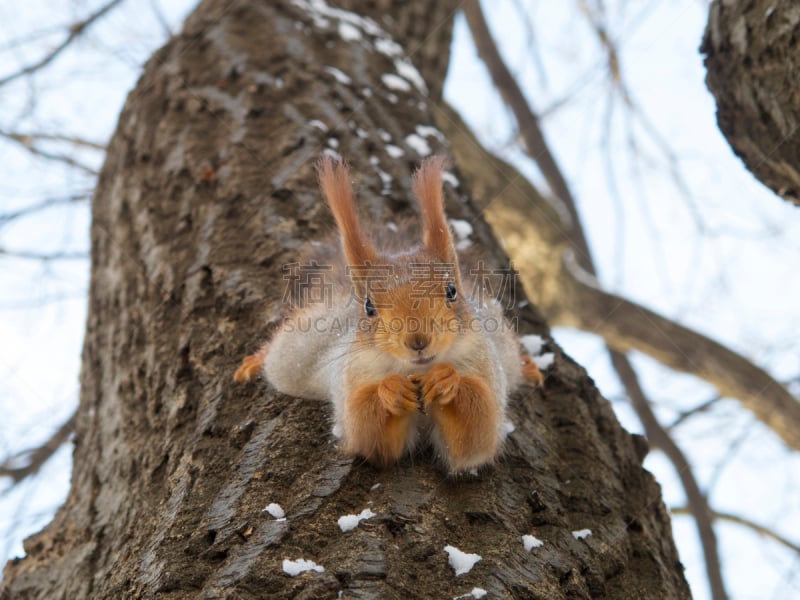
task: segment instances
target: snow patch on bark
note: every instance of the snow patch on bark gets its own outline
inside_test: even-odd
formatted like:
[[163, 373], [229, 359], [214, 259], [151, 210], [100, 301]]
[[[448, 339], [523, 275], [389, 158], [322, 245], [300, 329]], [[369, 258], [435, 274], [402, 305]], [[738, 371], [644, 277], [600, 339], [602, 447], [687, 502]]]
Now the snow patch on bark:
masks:
[[483, 558], [479, 555], [470, 553], [466, 553], [451, 545], [449, 545], [444, 547], [444, 551], [448, 553], [450, 566], [454, 569], [456, 577], [470, 571], [474, 565]]
[[403, 78], [397, 75], [388, 73], [382, 75], [381, 78], [382, 82], [390, 89], [400, 91], [407, 92], [411, 90], [411, 85]]
[[449, 223], [455, 235], [458, 240], [464, 240], [468, 238], [473, 232], [473, 227], [468, 221], [460, 219], [449, 219]]
[[338, 28], [339, 35], [346, 41], [356, 41], [362, 39], [362, 35], [360, 30], [356, 27], [349, 23], [345, 22], [340, 22]]
[[411, 134], [405, 138], [405, 143], [412, 148], [421, 156], [426, 156], [431, 155], [432, 151], [429, 145], [426, 140], [422, 137], [416, 134]]
[[582, 529], [580, 530], [572, 531], [572, 534], [575, 539], [578, 540], [584, 539], [591, 535], [592, 535], [592, 531], [589, 529]]
[[404, 155], [404, 151], [397, 146], [389, 144], [388, 143], [385, 147], [387, 153], [390, 157], [395, 158], [399, 158]]
[[271, 503], [266, 507], [264, 508], [262, 512], [267, 512], [272, 516], [277, 519], [284, 519], [285, 515], [284, 511], [280, 505], [276, 503]]
[[528, 552], [535, 548], [541, 547], [545, 543], [532, 535], [523, 535], [522, 538], [524, 549]]
[[531, 355], [532, 360], [540, 370], [548, 369], [553, 365], [555, 358], [555, 354], [551, 352], [541, 353], [545, 341], [541, 336], [535, 335], [526, 335], [519, 338], [525, 350]]
[[544, 370], [549, 368], [553, 365], [555, 358], [554, 353], [550, 352], [531, 358], [533, 361], [540, 370]]
[[402, 46], [393, 41], [387, 32], [372, 19], [358, 15], [349, 11], [331, 7], [323, 0], [293, 0], [293, 4], [306, 12], [312, 19], [315, 26], [322, 28], [329, 28], [331, 19], [339, 21], [337, 28], [339, 35], [346, 41], [358, 41], [364, 39], [362, 33], [374, 38], [371, 42], [375, 50], [391, 58], [396, 71], [401, 77], [410, 82], [422, 93], [427, 93], [427, 88], [423, 78], [417, 69], [406, 59], [402, 57]]
[[480, 599], [485, 597], [488, 592], [482, 588], [474, 587], [469, 593], [454, 597], [453, 600], [460, 600], [469, 598]]
[[293, 577], [294, 577], [304, 572], [309, 571], [323, 572], [325, 571], [324, 567], [318, 565], [312, 561], [300, 558], [295, 560], [283, 559], [282, 566], [284, 572]]
[[361, 521], [374, 517], [376, 514], [369, 509], [364, 509], [358, 515], [350, 514], [341, 516], [338, 520], [338, 524], [342, 532], [350, 531], [356, 528]]
[[453, 188], [457, 188], [460, 184], [457, 178], [452, 173], [448, 171], [444, 171], [442, 174], [442, 178], [443, 182], [450, 184]]
[[331, 66], [327, 66], [322, 69], [332, 75], [340, 83], [346, 85], [351, 85], [352, 81], [350, 77], [340, 70]]

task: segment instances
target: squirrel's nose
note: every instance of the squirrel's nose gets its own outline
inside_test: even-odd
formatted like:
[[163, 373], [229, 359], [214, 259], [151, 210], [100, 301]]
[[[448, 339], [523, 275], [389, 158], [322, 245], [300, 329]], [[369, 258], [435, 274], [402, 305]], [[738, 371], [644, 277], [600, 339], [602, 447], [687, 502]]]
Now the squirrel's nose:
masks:
[[420, 351], [426, 348], [429, 343], [429, 338], [422, 334], [417, 333], [417, 334], [407, 336], [405, 343], [406, 343], [406, 346], [415, 351]]

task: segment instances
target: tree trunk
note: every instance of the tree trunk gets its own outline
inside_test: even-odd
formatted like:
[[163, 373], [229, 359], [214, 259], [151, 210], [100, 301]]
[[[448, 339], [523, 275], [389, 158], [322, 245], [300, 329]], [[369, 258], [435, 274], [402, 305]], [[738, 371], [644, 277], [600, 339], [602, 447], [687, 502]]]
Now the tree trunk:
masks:
[[706, 55], [707, 85], [716, 99], [718, 124], [734, 151], [759, 180], [783, 198], [800, 204], [800, 96], [797, 84], [800, 61], [798, 38], [800, 34], [800, 7], [795, 0], [752, 0], [748, 2], [725, 0], [715, 0], [710, 7], [709, 18], [701, 50]]
[[[294, 261], [304, 243], [322, 238], [330, 219], [317, 190], [313, 165], [324, 146], [334, 147], [351, 162], [363, 211], [377, 224], [410, 215], [410, 172], [420, 159], [421, 137], [437, 152], [449, 152], [444, 140], [425, 128], [433, 123], [428, 103], [441, 91], [455, 3], [363, 3], [382, 24], [312, 1], [202, 2], [179, 35], [153, 57], [124, 107], [93, 202], [91, 289], [71, 490], [65, 505], [43, 531], [25, 541], [27, 556], [6, 565], [1, 598], [167, 597], [306, 598], [450, 598], [483, 587], [492, 598], [685, 598], [689, 596], [658, 485], [640, 464], [645, 451], [641, 439], [624, 432], [584, 371], [549, 342], [557, 357], [543, 389], [526, 389], [511, 399], [514, 430], [501, 460], [475, 477], [449, 478], [425, 455], [381, 471], [337, 453], [327, 404], [282, 396], [263, 384], [234, 385], [231, 378], [241, 358], [258, 347], [275, 323], [285, 287], [281, 265]], [[491, 264], [502, 265], [504, 256], [465, 190], [446, 186], [448, 215], [474, 224], [473, 242], [484, 249]], [[469, 573], [457, 577], [443, 548], [448, 544], [483, 557]], [[282, 570], [282, 560], [311, 559], [326, 570], [291, 577]], [[528, 305], [518, 316], [522, 332], [548, 333], [538, 313]], [[369, 507], [377, 515], [344, 534], [336, 519]], [[414, 57], [420, 47], [429, 90], [402, 56]], [[262, 509], [274, 501], [286, 510], [286, 520], [276, 520]], [[545, 543], [528, 553], [521, 540], [530, 533]], [[571, 533], [584, 528], [593, 532], [581, 540]], [[392, 21], [379, 17], [392, 6]]]

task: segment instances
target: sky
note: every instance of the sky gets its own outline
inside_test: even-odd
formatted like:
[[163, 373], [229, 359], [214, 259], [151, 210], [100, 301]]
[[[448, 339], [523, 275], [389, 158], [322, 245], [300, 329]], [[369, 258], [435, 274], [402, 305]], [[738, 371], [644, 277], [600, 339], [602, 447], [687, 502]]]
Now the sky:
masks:
[[[499, 0], [484, 8], [508, 64], [521, 82], [576, 197], [603, 285], [732, 347], [783, 381], [800, 375], [800, 311], [796, 265], [800, 264], [800, 212], [759, 184], [733, 154], [716, 126], [714, 101], [705, 88], [700, 42], [707, 14], [707, 4], [698, 0], [605, 1], [609, 29], [619, 49], [622, 77], [638, 110], [632, 112], [610, 86], [602, 52], [577, 2]], [[72, 413], [77, 400], [88, 271], [87, 260], [40, 262], [3, 258], [0, 268], [0, 456], [38, 443]], [[147, 58], [165, 40], [165, 22], [175, 32], [193, 1], [124, 2], [75, 47], [31, 83], [19, 82], [3, 89], [0, 130], [54, 130], [104, 143], [113, 131], [119, 110]], [[689, 457], [715, 508], [744, 515], [800, 543], [800, 460], [732, 400], [722, 398], [707, 411], [675, 429], [675, 438]], [[514, 125], [476, 54], [463, 19], [458, 18], [445, 94], [487, 146], [511, 161], [540, 186], [542, 177], [515, 144]], [[728, 590], [735, 599], [785, 598], [800, 593], [799, 557], [739, 526], [721, 523], [716, 526]], [[37, 57], [63, 37], [63, 25], [91, 12], [100, 2], [82, 0], [56, 3], [34, 0], [24, 6], [0, 5], [0, 76]], [[41, 475], [6, 493], [0, 483], [0, 559], [22, 553], [21, 538], [45, 524], [67, 492], [71, 451], [65, 447], [47, 464]], [[0, 140], [4, 174], [0, 186], [0, 212], [92, 190], [93, 176], [32, 157], [9, 142]], [[88, 204], [84, 202], [54, 208], [0, 229], [0, 247], [41, 252], [88, 250]], [[659, 416], [667, 422], [714, 396], [714, 389], [690, 376], [675, 374], [644, 356], [632, 357]], [[600, 341], [591, 335], [556, 328], [555, 339], [588, 370], [629, 431], [642, 430], [610, 368]], [[673, 520], [674, 535], [696, 599], [708, 598], [701, 555], [692, 520], [677, 514]], [[645, 464], [662, 484], [666, 505], [677, 508], [686, 501], [671, 466], [659, 452], [651, 452]], [[98, 170], [103, 154], [87, 149], [70, 155]], [[30, 32], [37, 32], [34, 44], [21, 44]]]

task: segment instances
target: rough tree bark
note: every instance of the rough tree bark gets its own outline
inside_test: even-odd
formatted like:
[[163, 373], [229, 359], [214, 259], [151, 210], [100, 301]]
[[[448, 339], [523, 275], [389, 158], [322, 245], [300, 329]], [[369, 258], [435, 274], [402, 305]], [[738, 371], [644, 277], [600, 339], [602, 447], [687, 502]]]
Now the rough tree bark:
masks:
[[[424, 47], [422, 70], [440, 91], [454, 3], [424, 3], [350, 3], [378, 18], [382, 25], [317, 2], [207, 0], [187, 21], [184, 31], [153, 57], [122, 111], [93, 202], [91, 289], [71, 492], [51, 524], [25, 542], [27, 556], [6, 565], [0, 596], [7, 598], [225, 597], [368, 598], [455, 597], [479, 586], [497, 598], [685, 598], [689, 596], [658, 485], [642, 467], [643, 443], [623, 430], [585, 372], [549, 341], [558, 358], [542, 390], [527, 389], [512, 398], [513, 431], [500, 463], [475, 477], [448, 479], [425, 455], [383, 471], [337, 454], [326, 404], [281, 396], [263, 385], [234, 386], [230, 379], [240, 359], [259, 345], [273, 324], [285, 289], [281, 265], [295, 260], [302, 245], [323, 235], [329, 218], [317, 191], [312, 164], [326, 145], [335, 147], [352, 162], [363, 209], [376, 223], [412, 214], [409, 173], [419, 160], [420, 137], [436, 151], [449, 152], [443, 138], [425, 127], [433, 124], [425, 86], [402, 56]], [[473, 242], [484, 248], [492, 264], [503, 265], [503, 254], [464, 188], [447, 186], [448, 213], [474, 224]], [[484, 557], [468, 574], [456, 577], [442, 548], [448, 544]], [[283, 559], [310, 558], [326, 569], [289, 578], [280, 567]], [[378, 515], [345, 535], [337, 527], [338, 517], [368, 507]], [[518, 314], [522, 330], [547, 335], [546, 324], [529, 305]], [[279, 522], [261, 510], [272, 501], [284, 506], [288, 519]], [[528, 554], [521, 535], [534, 533], [545, 545]], [[579, 541], [571, 532], [586, 528], [593, 534]], [[394, 20], [380, 18], [391, 7]]]
[[800, 33], [800, 7], [795, 0], [715, 0], [710, 7], [709, 18], [701, 50], [706, 55], [707, 85], [716, 99], [718, 124], [733, 149], [758, 179], [783, 198], [800, 204], [800, 95], [797, 81], [800, 74], [800, 53], [797, 46]]

